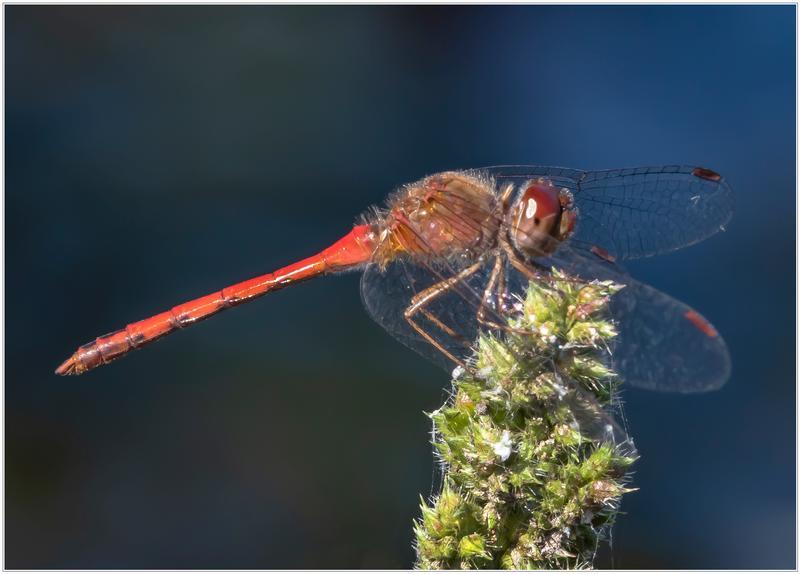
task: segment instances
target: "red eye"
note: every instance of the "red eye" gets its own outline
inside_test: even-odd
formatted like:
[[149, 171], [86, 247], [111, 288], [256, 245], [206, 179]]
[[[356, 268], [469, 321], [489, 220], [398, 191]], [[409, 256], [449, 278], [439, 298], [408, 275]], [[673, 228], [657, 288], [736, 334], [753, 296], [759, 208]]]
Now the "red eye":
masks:
[[520, 209], [522, 218], [529, 220], [540, 220], [552, 216], [557, 216], [561, 211], [561, 206], [557, 189], [553, 186], [546, 183], [540, 183], [536, 182], [530, 184], [520, 199]]
[[510, 231], [512, 240], [517, 249], [530, 256], [537, 256], [553, 252], [561, 239], [562, 207], [559, 189], [546, 180], [529, 182], [510, 215]]

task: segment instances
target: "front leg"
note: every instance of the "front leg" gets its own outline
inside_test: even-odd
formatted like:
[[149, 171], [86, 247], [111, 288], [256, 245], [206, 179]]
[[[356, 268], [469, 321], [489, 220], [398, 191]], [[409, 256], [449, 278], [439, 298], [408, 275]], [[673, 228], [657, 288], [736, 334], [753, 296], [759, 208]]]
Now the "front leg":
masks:
[[[505, 287], [503, 262], [503, 254], [497, 254], [495, 258], [494, 266], [488, 281], [477, 314], [477, 319], [479, 323], [492, 329], [524, 335], [534, 335], [530, 330], [512, 327], [487, 318], [487, 314], [488, 304], [494, 295], [500, 315], [504, 312], [503, 301]], [[497, 313], [490, 310], [495, 318], [499, 318]], [[498, 286], [495, 293], [495, 285]]]

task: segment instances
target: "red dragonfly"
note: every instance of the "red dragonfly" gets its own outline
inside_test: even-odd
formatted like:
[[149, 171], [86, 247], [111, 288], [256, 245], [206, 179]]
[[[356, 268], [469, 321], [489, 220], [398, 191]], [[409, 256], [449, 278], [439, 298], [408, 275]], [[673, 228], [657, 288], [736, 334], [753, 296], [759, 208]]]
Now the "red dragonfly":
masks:
[[724, 384], [730, 373], [730, 358], [724, 341], [711, 324], [694, 309], [630, 277], [617, 262], [673, 251], [700, 241], [722, 230], [732, 215], [731, 192], [723, 177], [709, 169], [687, 166], [668, 166], [596, 171], [537, 166], [500, 166], [439, 173], [403, 186], [390, 196], [384, 209], [371, 209], [349, 233], [317, 254], [276, 271], [225, 288], [103, 336], [81, 347], [55, 371], [61, 375], [78, 375], [112, 361], [170, 333], [262, 295], [320, 275], [364, 269], [361, 285], [363, 300], [370, 315], [400, 341], [446, 367], [470, 368], [466, 357], [480, 329], [504, 329], [503, 316], [514, 312], [514, 298], [529, 281], [546, 279], [550, 269], [559, 268], [579, 280], [608, 279], [627, 285], [612, 301], [611, 311], [621, 333], [614, 350], [614, 365], [627, 384], [655, 390], [690, 392], [713, 390]]

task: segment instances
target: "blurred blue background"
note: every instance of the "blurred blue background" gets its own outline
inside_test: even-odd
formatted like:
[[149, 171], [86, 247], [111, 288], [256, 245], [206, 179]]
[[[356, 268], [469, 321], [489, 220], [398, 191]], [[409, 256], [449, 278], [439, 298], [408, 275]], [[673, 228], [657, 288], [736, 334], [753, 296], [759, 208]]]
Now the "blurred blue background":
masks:
[[440, 406], [449, 377], [391, 339], [361, 308], [357, 275], [323, 278], [234, 310], [80, 378], [60, 379], [52, 371], [77, 345], [183, 301], [309, 255], [344, 233], [361, 211], [400, 184], [435, 171], [503, 163], [539, 163], [591, 169], [681, 163], [708, 166], [724, 174], [735, 191], [736, 213], [728, 231], [690, 249], [629, 265], [633, 274], [701, 310], [728, 339], [734, 375], [722, 391], [702, 396], [666, 396], [631, 389], [626, 393], [629, 424], [642, 455], [614, 537], [614, 566], [625, 568], [795, 568], [795, 6], [300, 7], [6, 6], [6, 252], [5, 470], [6, 568], [398, 568], [413, 564], [411, 521], [418, 515], [418, 495], [430, 493], [433, 464], [425, 411]]

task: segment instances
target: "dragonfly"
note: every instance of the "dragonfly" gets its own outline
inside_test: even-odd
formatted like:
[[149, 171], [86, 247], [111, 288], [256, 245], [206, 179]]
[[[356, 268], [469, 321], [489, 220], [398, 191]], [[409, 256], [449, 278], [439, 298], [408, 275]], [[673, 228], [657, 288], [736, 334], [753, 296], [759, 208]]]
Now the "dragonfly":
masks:
[[697, 243], [724, 229], [732, 215], [731, 190], [723, 176], [707, 168], [679, 165], [592, 171], [556, 167], [519, 165], [439, 172], [397, 188], [380, 208], [370, 208], [347, 234], [315, 255], [266, 274], [227, 287], [102, 336], [81, 347], [56, 369], [58, 375], [78, 375], [113, 361], [152, 342], [224, 310], [318, 276], [357, 270], [363, 271], [360, 293], [368, 313], [396, 339], [446, 368], [471, 369], [468, 356], [481, 329], [508, 330], [507, 314], [513, 313], [513, 301], [530, 281], [545, 280], [552, 269], [561, 269], [579, 281], [611, 280], [627, 286], [613, 297], [611, 312], [620, 333], [613, 352], [613, 367], [631, 387], [686, 393], [709, 391], [721, 387], [729, 377], [731, 366], [728, 348], [715, 327], [696, 310], [649, 285], [637, 281], [621, 266], [624, 261], [666, 253]]

